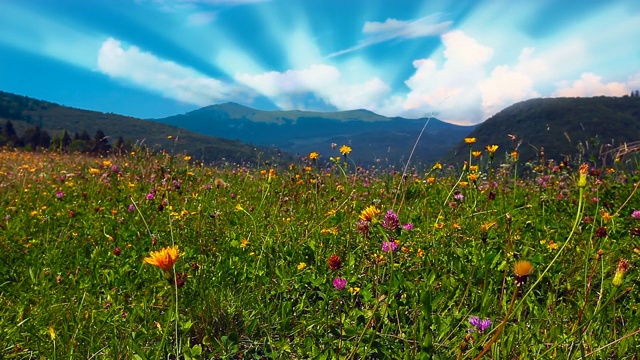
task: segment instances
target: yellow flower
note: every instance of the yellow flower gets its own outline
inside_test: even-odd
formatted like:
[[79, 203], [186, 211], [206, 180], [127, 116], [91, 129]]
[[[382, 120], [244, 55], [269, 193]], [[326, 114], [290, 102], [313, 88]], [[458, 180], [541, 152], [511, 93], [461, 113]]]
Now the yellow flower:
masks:
[[343, 156], [347, 156], [352, 151], [351, 147], [350, 147], [346, 145], [342, 145], [339, 151]]
[[178, 250], [178, 246], [171, 247], [166, 247], [158, 251], [154, 251], [150, 252], [150, 256], [143, 259], [144, 263], [156, 266], [166, 272], [172, 270], [175, 263], [180, 256], [180, 254]]
[[486, 146], [486, 150], [490, 155], [494, 155], [497, 150], [500, 147], [497, 145], [488, 145]]
[[192, 157], [190, 156], [184, 156], [184, 161], [188, 161], [191, 160]]
[[532, 274], [533, 270], [533, 266], [530, 261], [522, 260], [516, 262], [513, 269], [515, 277], [516, 286], [520, 286], [526, 283], [528, 276]]
[[308, 156], [309, 159], [313, 160], [317, 160], [319, 156], [319, 153], [315, 152], [311, 152]]
[[298, 270], [304, 270], [302, 269], [306, 268], [307, 264], [303, 262], [302, 262], [298, 264], [297, 267]]
[[321, 230], [321, 234], [329, 234], [338, 235], [339, 233], [339, 231], [337, 227], [332, 227], [330, 228], [326, 228]]
[[347, 290], [353, 295], [354, 295], [360, 292], [361, 288], [357, 287], [351, 287]]
[[480, 226], [480, 230], [485, 233], [496, 224], [495, 220], [494, 222], [488, 222], [484, 223]]
[[481, 156], [482, 152], [480, 151], [473, 151], [472, 153], [473, 157], [477, 157], [476, 158], [480, 156]]
[[379, 215], [381, 211], [374, 206], [372, 205], [362, 210], [362, 211], [359, 218], [362, 220], [372, 222], [375, 217]]
[[246, 238], [243, 238], [241, 241], [240, 247], [243, 249], [246, 248], [249, 242]]
[[95, 168], [90, 168], [89, 171], [89, 173], [95, 175], [100, 173], [100, 170]]
[[559, 248], [559, 245], [552, 240], [547, 244], [548, 249], [551, 250], [555, 250]]
[[442, 164], [440, 162], [436, 162], [433, 166], [432, 168], [433, 170], [442, 169]]
[[474, 137], [468, 137], [463, 139], [465, 143], [470, 145], [476, 142], [476, 138]]

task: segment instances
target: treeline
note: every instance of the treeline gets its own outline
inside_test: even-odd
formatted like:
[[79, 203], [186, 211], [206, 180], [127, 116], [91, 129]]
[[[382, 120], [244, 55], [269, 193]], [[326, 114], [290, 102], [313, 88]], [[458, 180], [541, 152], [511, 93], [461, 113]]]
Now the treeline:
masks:
[[36, 125], [28, 128], [19, 136], [11, 121], [7, 120], [4, 124], [0, 124], [0, 147], [17, 148], [28, 151], [33, 151], [46, 149], [54, 151], [87, 153], [101, 155], [105, 155], [111, 153], [121, 153], [129, 151], [132, 145], [120, 136], [113, 146], [109, 141], [109, 137], [101, 130], [97, 130], [93, 137], [85, 130], [80, 133], [76, 132], [72, 135], [65, 131], [53, 137], [45, 130]]

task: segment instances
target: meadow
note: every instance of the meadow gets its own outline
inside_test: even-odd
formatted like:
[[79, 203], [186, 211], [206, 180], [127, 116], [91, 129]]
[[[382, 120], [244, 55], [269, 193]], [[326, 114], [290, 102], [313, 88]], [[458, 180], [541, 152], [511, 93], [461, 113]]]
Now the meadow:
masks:
[[555, 163], [542, 158], [528, 165], [516, 164], [517, 153], [468, 140], [469, 156], [467, 163], [428, 166], [425, 170], [360, 168], [350, 160], [351, 149], [345, 146], [309, 154], [299, 163], [283, 166], [222, 164], [208, 167], [187, 156], [138, 150], [127, 155], [102, 157], [72, 154], [1, 151], [0, 159], [0, 359], [277, 359], [373, 359], [377, 358], [430, 359], [584, 359], [636, 359], [640, 349], [639, 283], [640, 229], [640, 176], [631, 157], [617, 159], [605, 167], [587, 163]]

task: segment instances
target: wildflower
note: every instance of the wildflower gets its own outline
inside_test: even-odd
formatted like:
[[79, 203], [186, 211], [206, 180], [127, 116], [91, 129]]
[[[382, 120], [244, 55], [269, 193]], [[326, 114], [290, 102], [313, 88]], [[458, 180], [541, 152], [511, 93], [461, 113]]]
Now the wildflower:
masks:
[[442, 164], [440, 162], [436, 162], [433, 166], [432, 168], [433, 170], [437, 170], [442, 169]]
[[533, 270], [533, 266], [530, 261], [522, 260], [516, 262], [514, 266], [514, 274], [516, 285], [520, 286], [526, 283], [528, 276], [532, 274]]
[[494, 222], [487, 222], [483, 223], [480, 227], [481, 232], [485, 233], [496, 224], [495, 220]]
[[336, 254], [333, 254], [329, 257], [328, 262], [328, 268], [333, 271], [341, 269], [342, 265], [342, 261], [340, 257]]
[[499, 147], [498, 145], [487, 145], [486, 147], [486, 151], [488, 152], [491, 157], [493, 157], [493, 156]]
[[113, 252], [113, 253], [115, 256], [119, 256], [121, 253], [121, 249], [118, 247], [116, 247]]
[[128, 209], [129, 212], [131, 212], [135, 211], [135, 205], [133, 204], [129, 204]]
[[243, 249], [247, 247], [249, 242], [246, 238], [244, 238], [241, 240], [240, 247], [242, 249]]
[[361, 213], [360, 216], [361, 221], [362, 220], [372, 222], [375, 218], [376, 216], [380, 214], [381, 211], [378, 209], [373, 205], [366, 207]]
[[339, 151], [340, 151], [341, 154], [346, 157], [352, 151], [351, 147], [350, 147], [346, 145], [342, 145]]
[[394, 241], [384, 241], [382, 244], [382, 251], [387, 252], [394, 252], [397, 250], [398, 244]]
[[311, 152], [308, 156], [308, 157], [310, 160], [314, 160], [314, 161], [318, 159], [319, 157], [319, 153], [315, 152]]
[[153, 193], [149, 193], [146, 195], [146, 199], [149, 200], [153, 200], [155, 199], [155, 195]]
[[595, 234], [597, 237], [602, 238], [607, 237], [607, 231], [606, 227], [600, 227], [596, 230]]
[[365, 236], [367, 236], [369, 232], [369, 230], [370, 222], [365, 220], [359, 219], [357, 223], [357, 231]]
[[[488, 319], [480, 320], [479, 317], [475, 316], [471, 316], [469, 319], [469, 323], [482, 334], [486, 329], [490, 327], [491, 323], [492, 323], [490, 319]], [[472, 327], [471, 331], [475, 331]]]
[[625, 259], [624, 258], [620, 258], [619, 262], [618, 262], [615, 274], [613, 279], [612, 282], [614, 286], [618, 286], [622, 284], [623, 279], [624, 275], [629, 268], [630, 266], [629, 262]]
[[511, 154], [511, 157], [513, 161], [517, 161], [518, 157], [518, 153], [517, 151], [513, 151]]
[[173, 266], [177, 260], [181, 256], [178, 250], [178, 246], [174, 246], [172, 247], [166, 247], [158, 251], [154, 251], [150, 252], [150, 256], [143, 259], [144, 263], [156, 266], [163, 270], [164, 272], [168, 272], [173, 269]]
[[547, 248], [550, 250], [555, 250], [559, 248], [559, 245], [552, 240], [547, 244]]
[[[612, 218], [612, 216], [609, 212], [603, 211], [601, 213], [602, 218], [604, 223], [608, 223]], [[639, 215], [640, 217], [640, 214]]]
[[63, 193], [65, 192], [59, 191], [56, 193], [56, 197], [59, 199], [60, 199], [64, 198], [65, 194]]
[[360, 292], [361, 288], [357, 287], [351, 287], [347, 290], [353, 295], [354, 295]]
[[190, 156], [184, 156], [183, 159], [185, 161], [190, 161], [192, 157]]
[[333, 285], [336, 290], [343, 290], [345, 287], [347, 282], [346, 279], [338, 277], [333, 280]]
[[329, 234], [338, 235], [339, 233], [339, 232], [338, 228], [334, 226], [334, 227], [322, 229], [320, 232], [320, 233], [324, 235], [325, 234]]
[[392, 231], [396, 229], [400, 226], [398, 215], [392, 210], [388, 210], [382, 222], [382, 226], [387, 229]]
[[474, 137], [466, 137], [468, 138], [464, 138], [464, 142], [469, 145], [471, 145], [475, 143], [476, 142], [476, 138]]
[[408, 223], [403, 225], [402, 224], [402, 228], [406, 231], [412, 231], [414, 227], [412, 223]]
[[634, 210], [631, 215], [632, 217], [632, 218], [636, 219], [640, 219], [640, 210]]
[[587, 176], [589, 168], [589, 166], [587, 163], [583, 163], [580, 167], [579, 170], [579, 174], [578, 187], [582, 188], [586, 186], [587, 184]]
[[214, 181], [214, 185], [215, 185], [217, 189], [224, 188], [228, 187], [224, 180], [220, 179], [221, 178], [216, 178]]
[[306, 268], [307, 264], [303, 262], [300, 262], [297, 266], [298, 271], [299, 270], [302, 270]]
[[480, 156], [481, 156], [482, 152], [480, 151], [473, 151], [472, 154], [472, 156], [476, 158]]

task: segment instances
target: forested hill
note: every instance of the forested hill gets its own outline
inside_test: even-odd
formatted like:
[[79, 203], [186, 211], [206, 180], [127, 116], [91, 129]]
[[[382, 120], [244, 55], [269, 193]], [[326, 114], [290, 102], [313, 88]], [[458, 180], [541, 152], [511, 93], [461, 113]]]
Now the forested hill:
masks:
[[[491, 117], [472, 131], [469, 136], [478, 139], [474, 147], [481, 151], [486, 145], [493, 144], [500, 145], [496, 156], [517, 150], [521, 164], [531, 160], [537, 161], [541, 155], [540, 149], [544, 149], [544, 158], [548, 160], [577, 162], [586, 160], [595, 161], [601, 159], [604, 153], [623, 144], [640, 140], [640, 97], [636, 96], [616, 97], [564, 98], [543, 98], [527, 100], [508, 107]], [[462, 142], [455, 147], [454, 161], [462, 161], [468, 158], [468, 146]]]
[[[192, 158], [210, 162], [223, 160], [233, 162], [255, 161], [257, 159], [277, 161], [279, 157], [287, 164], [293, 157], [280, 153], [276, 148], [258, 147], [238, 141], [208, 136], [170, 125], [109, 113], [104, 113], [73, 108], [45, 101], [0, 91], [0, 145], [39, 147], [60, 146], [62, 141], [74, 151], [87, 151], [96, 145], [96, 135], [103, 134], [103, 141], [110, 141], [109, 146], [141, 144], [153, 150], [166, 150], [177, 154], [188, 153]], [[69, 139], [63, 141], [65, 130]], [[12, 129], [7, 130], [7, 123]]]

